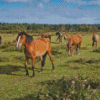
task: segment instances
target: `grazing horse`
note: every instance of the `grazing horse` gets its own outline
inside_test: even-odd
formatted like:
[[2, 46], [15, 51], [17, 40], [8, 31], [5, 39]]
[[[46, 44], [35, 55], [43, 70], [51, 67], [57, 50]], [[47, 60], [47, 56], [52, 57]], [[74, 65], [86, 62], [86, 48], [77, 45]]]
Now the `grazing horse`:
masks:
[[0, 45], [1, 43], [2, 37], [0, 35]]
[[75, 45], [76, 50], [79, 55], [80, 53], [80, 51], [79, 50], [81, 45], [82, 39], [82, 37], [78, 34], [74, 35], [71, 35], [69, 39], [68, 46], [67, 44], [69, 53], [68, 55], [70, 56], [70, 54], [73, 54], [73, 49], [72, 45]]
[[26, 72], [27, 77], [29, 75], [27, 65], [29, 58], [33, 59], [32, 60], [32, 63], [33, 77], [35, 76], [34, 65], [35, 61], [35, 57], [40, 57], [41, 59], [41, 68], [40, 72], [44, 71], [43, 70], [44, 64], [45, 66], [45, 61], [47, 53], [49, 54], [50, 59], [52, 63], [52, 67], [54, 71], [55, 69], [55, 67], [54, 66], [52, 57], [51, 52], [51, 48], [49, 40], [48, 40], [44, 38], [39, 38], [35, 40], [34, 40], [32, 36], [29, 35], [24, 32], [19, 33], [18, 31], [17, 34], [18, 32], [17, 41], [16, 47], [17, 49], [21, 49], [20, 48], [23, 44], [25, 47], [24, 51], [26, 58], [25, 64]]
[[59, 36], [58, 37], [56, 41], [59, 39], [59, 43], [62, 42], [62, 34], [58, 32], [55, 34]]
[[42, 37], [40, 38], [49, 38], [49, 39], [51, 43], [51, 35], [49, 34], [45, 34], [39, 33], [38, 35]]
[[[69, 40], [69, 36], [64, 34], [63, 34], [65, 42], [67, 40], [68, 41]], [[66, 45], [66, 42], [65, 43]]]
[[92, 46], [94, 50], [94, 42], [96, 42], [96, 50], [97, 48], [97, 43], [99, 39], [99, 37], [96, 32], [93, 32], [93, 36], [92, 39], [93, 41]]

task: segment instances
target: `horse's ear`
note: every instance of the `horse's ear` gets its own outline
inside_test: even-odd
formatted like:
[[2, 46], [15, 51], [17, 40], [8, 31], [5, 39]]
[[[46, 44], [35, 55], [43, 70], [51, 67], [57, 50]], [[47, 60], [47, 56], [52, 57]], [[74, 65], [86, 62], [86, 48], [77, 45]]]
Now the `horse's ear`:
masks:
[[19, 32], [16, 33], [19, 34]]

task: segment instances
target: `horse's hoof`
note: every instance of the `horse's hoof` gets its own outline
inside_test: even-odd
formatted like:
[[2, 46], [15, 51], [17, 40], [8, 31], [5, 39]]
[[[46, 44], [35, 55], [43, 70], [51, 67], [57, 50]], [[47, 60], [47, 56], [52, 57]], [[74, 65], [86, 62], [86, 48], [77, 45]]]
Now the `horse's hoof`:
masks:
[[42, 71], [38, 72], [41, 73], [42, 73]]
[[80, 53], [77, 54], [80, 55]]
[[55, 69], [51, 70], [54, 71], [55, 71]]
[[32, 76], [32, 78], [35, 78], [35, 76]]

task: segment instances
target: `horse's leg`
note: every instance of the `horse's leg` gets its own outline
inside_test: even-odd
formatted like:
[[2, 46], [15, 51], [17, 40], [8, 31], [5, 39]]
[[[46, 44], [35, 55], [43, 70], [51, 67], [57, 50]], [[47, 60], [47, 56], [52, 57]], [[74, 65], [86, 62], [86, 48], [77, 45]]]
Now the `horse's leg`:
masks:
[[45, 64], [46, 57], [47, 53], [45, 53], [42, 57], [41, 63], [41, 67], [40, 74], [43, 70], [43, 68]]
[[96, 43], [96, 50], [97, 48], [97, 41]]
[[94, 48], [94, 40], [92, 44], [93, 50]]
[[58, 40], [58, 36], [56, 40], [57, 42]]
[[25, 67], [26, 71], [26, 75], [29, 76], [27, 65], [29, 59], [30, 58], [26, 56]]
[[77, 52], [79, 56], [80, 53], [79, 48], [81, 47], [79, 46], [80, 44], [81, 43], [77, 44]]
[[32, 60], [32, 66], [33, 74], [33, 78], [35, 76], [34, 65], [35, 61], [35, 57], [33, 57]]
[[80, 41], [79, 45], [79, 49], [80, 49], [81, 43]]
[[51, 52], [51, 50], [48, 51], [48, 52], [52, 65], [53, 71], [55, 71], [55, 67], [54, 66], [52, 57]]

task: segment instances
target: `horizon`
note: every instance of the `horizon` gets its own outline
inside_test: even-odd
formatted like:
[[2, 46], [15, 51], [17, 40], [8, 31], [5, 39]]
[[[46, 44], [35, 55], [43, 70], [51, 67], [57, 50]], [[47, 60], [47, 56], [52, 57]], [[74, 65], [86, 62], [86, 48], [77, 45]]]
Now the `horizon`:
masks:
[[79, 25], [82, 24], [89, 25], [100, 24], [100, 17], [99, 19], [100, 13], [100, 1], [98, 0], [0, 0], [0, 23], [17, 24], [15, 23], [21, 24], [25, 24], [23, 23], [30, 24], [40, 24], [57, 25], [62, 24], [66, 25], [67, 24], [71, 25], [75, 24]]

